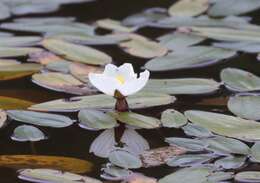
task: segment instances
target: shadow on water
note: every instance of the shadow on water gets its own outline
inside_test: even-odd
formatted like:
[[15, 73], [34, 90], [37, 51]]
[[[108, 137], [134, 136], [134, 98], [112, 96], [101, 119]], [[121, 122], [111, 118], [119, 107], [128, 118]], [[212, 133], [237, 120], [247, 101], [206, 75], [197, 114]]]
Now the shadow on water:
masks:
[[[45, 155], [66, 156], [79, 158], [91, 161], [97, 166], [89, 175], [99, 177], [99, 169], [105, 160], [96, 157], [88, 153], [89, 147], [91, 143], [100, 132], [95, 132], [87, 131], [78, 127], [77, 125], [73, 125], [72, 127], [61, 129], [40, 128], [50, 137], [48, 140], [35, 143], [37, 154]], [[171, 0], [111, 0], [98, 0], [90, 3], [63, 6], [58, 12], [46, 15], [44, 14], [36, 16], [70, 16], [77, 17], [78, 21], [90, 23], [98, 19], [109, 18], [120, 20], [125, 17], [151, 7], [168, 7], [174, 2]], [[218, 81], [221, 69], [228, 67], [232, 67], [245, 69], [260, 76], [260, 71], [257, 66], [260, 66], [260, 62], [256, 60], [256, 55], [245, 54], [240, 53], [238, 56], [211, 66], [204, 68], [190, 69], [177, 71], [167, 72], [152, 73], [152, 78], [177, 78], [192, 77], [213, 78]], [[0, 96], [7, 96], [19, 98], [31, 101], [38, 103], [54, 99], [70, 97], [71, 95], [56, 92], [44, 89], [30, 82], [30, 77], [21, 79], [3, 82], [0, 83]], [[224, 112], [228, 112], [225, 105], [206, 106], [197, 104], [204, 99], [213, 99], [222, 96], [229, 96], [228, 92], [223, 89], [212, 96], [177, 96], [178, 100], [175, 104], [163, 107], [158, 107], [137, 111], [153, 116], [160, 117], [160, 112], [167, 108], [174, 108], [182, 112], [188, 109], [194, 109], [213, 110]], [[31, 154], [30, 144], [11, 141], [10, 136], [14, 129], [19, 123], [12, 121], [6, 129], [0, 131], [0, 154]], [[183, 132], [172, 129], [151, 130], [153, 131], [140, 130], [140, 132], [145, 138], [150, 139], [151, 147], [159, 147], [164, 145], [164, 137], [175, 136], [184, 136]], [[125, 53], [116, 46], [98, 46], [98, 48], [112, 56], [116, 63], [120, 64], [129, 60], [135, 64], [137, 70], [148, 60], [131, 56]], [[7, 168], [0, 168], [0, 182], [4, 183], [23, 182], [17, 179], [15, 171]], [[149, 176], [161, 177], [173, 171], [175, 169], [164, 166], [158, 168], [142, 169], [141, 171], [145, 173]], [[164, 30], [155, 29], [149, 28], [142, 28], [139, 32], [149, 37], [153, 38], [167, 32]], [[260, 20], [256, 15], [260, 12], [254, 12], [249, 15], [254, 17], [253, 22], [259, 24]], [[248, 168], [253, 170], [260, 169], [259, 166], [253, 165]], [[32, 15], [28, 15], [30, 18]]]

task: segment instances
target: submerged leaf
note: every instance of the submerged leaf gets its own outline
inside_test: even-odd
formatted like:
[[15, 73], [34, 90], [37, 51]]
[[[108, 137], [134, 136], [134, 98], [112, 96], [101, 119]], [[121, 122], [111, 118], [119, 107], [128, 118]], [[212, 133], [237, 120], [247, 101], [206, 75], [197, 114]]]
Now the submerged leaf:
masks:
[[87, 161], [74, 158], [65, 157], [59, 156], [52, 156], [32, 155], [1, 155], [0, 158], [0, 165], [4, 167], [8, 167], [16, 169], [29, 168], [53, 168], [58, 170], [74, 172], [75, 173], [83, 173], [91, 171], [92, 167], [91, 163]]
[[70, 118], [62, 115], [52, 114], [37, 112], [21, 110], [8, 110], [7, 112], [8, 116], [12, 118], [14, 120], [26, 123], [42, 126], [57, 128], [60, 128], [70, 126], [73, 122]]

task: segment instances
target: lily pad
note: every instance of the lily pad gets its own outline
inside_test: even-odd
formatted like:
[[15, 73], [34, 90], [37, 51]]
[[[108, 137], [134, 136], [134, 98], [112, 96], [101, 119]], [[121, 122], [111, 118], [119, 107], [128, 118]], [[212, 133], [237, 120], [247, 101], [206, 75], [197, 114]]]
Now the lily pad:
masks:
[[190, 167], [197, 166], [210, 161], [212, 159], [216, 157], [212, 154], [188, 154], [186, 155], [182, 155], [173, 157], [168, 160], [167, 163], [168, 166], [177, 167]]
[[189, 136], [192, 136], [201, 138], [210, 137], [214, 136], [209, 130], [199, 125], [191, 123], [189, 123], [183, 127], [182, 128], [185, 134]]
[[168, 49], [160, 44], [156, 42], [147, 39], [147, 38], [137, 35], [132, 35], [130, 40], [120, 43], [119, 46], [125, 50], [128, 53], [135, 56], [145, 58], [151, 58], [165, 55], [168, 51]]
[[80, 62], [88, 64], [99, 65], [104, 65], [110, 63], [113, 59], [108, 55], [102, 52], [90, 47], [75, 44], [67, 42], [62, 40], [56, 39], [46, 39], [42, 41], [42, 45], [47, 49], [69, 60]]
[[42, 126], [57, 128], [60, 128], [69, 126], [74, 123], [73, 122], [70, 118], [62, 115], [52, 114], [37, 112], [21, 110], [8, 110], [7, 112], [8, 116], [12, 118], [14, 120], [26, 123]]
[[223, 42], [213, 43], [213, 46], [216, 47], [222, 48], [229, 49], [237, 51], [241, 51], [251, 53], [259, 53], [260, 51], [260, 42], [252, 42], [242, 41], [244, 42], [240, 41], [242, 42]]
[[75, 158], [64, 157], [60, 156], [53, 156], [33, 155], [1, 155], [0, 158], [0, 165], [3, 167], [7, 167], [16, 169], [27, 168], [53, 168], [59, 170], [65, 171], [69, 171], [75, 173], [83, 173], [91, 171], [92, 167], [91, 163], [87, 161]]
[[246, 157], [240, 156], [242, 157], [237, 156], [239, 157], [233, 156], [230, 156], [226, 157], [219, 159], [214, 163], [217, 167], [227, 169], [238, 169], [242, 167], [245, 163], [246, 159]]
[[173, 144], [173, 145], [186, 149], [188, 151], [196, 152], [197, 151], [201, 151], [205, 150], [205, 149], [208, 145], [208, 144], [200, 140], [196, 139], [183, 138], [175, 137], [169, 137], [164, 140], [171, 145]]
[[22, 169], [24, 170], [20, 170], [19, 173], [18, 178], [19, 178], [26, 181], [41, 183], [48, 182], [53, 182], [74, 183], [102, 183], [102, 182], [96, 179], [89, 177], [76, 174], [52, 169]]
[[257, 122], [252, 120], [248, 120], [242, 119], [238, 117], [211, 112], [201, 111], [195, 110], [191, 110], [184, 113], [187, 118], [193, 123], [197, 124], [217, 134], [229, 137], [231, 137], [247, 141], [256, 141], [260, 139], [260, 124]]
[[248, 12], [253, 11], [259, 8], [260, 8], [260, 2], [257, 0], [251, 0], [247, 1], [241, 0], [231, 0], [227, 1], [223, 0], [216, 0], [218, 1], [213, 1], [212, 5], [208, 11], [209, 15], [214, 16], [222, 16], [237, 15], [244, 14]]
[[23, 100], [15, 98], [8, 97], [2, 96], [0, 96], [0, 108], [3, 109], [7, 110], [16, 109], [25, 109], [34, 104], [33, 102]]
[[114, 20], [110, 19], [101, 19], [103, 20], [99, 20], [96, 22], [98, 26], [99, 27], [110, 30], [121, 32], [132, 32], [136, 30], [136, 28], [132, 27], [127, 27], [121, 24], [121, 22], [119, 21]]
[[211, 79], [195, 78], [181, 78], [179, 79], [150, 79], [144, 89], [144, 91], [157, 92], [171, 94], [204, 94], [213, 93], [213, 92], [218, 90], [221, 84]]
[[161, 36], [156, 39], [159, 40], [159, 43], [171, 50], [175, 51], [176, 50], [182, 49], [189, 46], [199, 43], [205, 40], [206, 38], [189, 34], [187, 33], [183, 33], [179, 31], [174, 31], [176, 32], [168, 34]]
[[233, 91], [241, 92], [245, 92], [252, 91], [260, 90], [260, 78], [257, 76], [249, 72], [242, 70], [234, 68], [226, 68], [222, 70], [220, 75], [221, 79], [224, 83], [227, 88]]
[[106, 129], [115, 127], [117, 125], [117, 121], [114, 118], [107, 114], [101, 111], [96, 110], [84, 109], [79, 111], [78, 118], [80, 123], [79, 125], [84, 128], [97, 129]]
[[15, 129], [12, 136], [11, 135], [12, 140], [17, 141], [23, 142], [28, 141], [34, 142], [35, 141], [40, 141], [46, 139], [46, 137], [42, 131], [37, 128], [33, 126], [27, 125], [22, 125], [15, 128]]
[[169, 8], [169, 14], [172, 16], [196, 16], [204, 12], [208, 9], [209, 5], [209, 0], [180, 0], [175, 3]]
[[173, 109], [168, 109], [164, 111], [163, 112], [161, 116], [161, 120], [162, 124], [164, 127], [175, 128], [179, 128], [187, 124], [187, 122], [188, 122], [186, 117], [181, 113]]
[[161, 123], [158, 119], [153, 117], [141, 115], [141, 114], [130, 112], [113, 112], [109, 113], [119, 121], [126, 124], [137, 127], [148, 129], [156, 128], [160, 127]]
[[245, 172], [240, 172], [236, 174], [234, 179], [237, 181], [242, 182], [254, 183], [258, 183], [260, 180], [260, 171], [243, 171]]
[[25, 56], [31, 53], [39, 52], [43, 50], [39, 48], [27, 47], [7, 47], [3, 46], [1, 47], [0, 48], [0, 57], [3, 58], [14, 57], [21, 56]]
[[140, 159], [138, 155], [132, 154], [126, 151], [122, 150], [116, 150], [112, 152], [111, 152], [109, 156], [109, 161], [115, 165], [120, 167], [132, 169], [140, 168], [142, 165], [141, 159]]
[[0, 37], [0, 46], [3, 47], [11, 47], [26, 46], [30, 46], [35, 45], [40, 42], [42, 38], [41, 37], [33, 36], [15, 36], [11, 37]]
[[195, 46], [193, 47], [186, 47], [180, 50], [177, 50], [163, 57], [158, 57], [153, 59], [149, 61], [145, 64], [145, 68], [151, 71], [165, 71], [182, 69], [193, 68], [203, 67], [214, 64], [224, 59], [227, 59], [236, 55], [236, 51], [219, 48], [212, 47], [208, 46]]
[[[101, 95], [96, 95], [79, 97], [75, 97], [71, 98], [68, 100], [61, 99], [34, 105], [30, 107], [31, 110], [48, 111], [76, 111], [82, 109], [89, 108], [87, 109], [96, 108], [113, 108], [116, 102], [114, 98], [109, 96], [100, 94]], [[139, 93], [128, 97], [128, 103], [130, 107], [130, 108], [134, 109], [135, 108], [146, 108], [148, 107], [164, 105], [172, 103], [175, 101], [175, 97], [164, 94], [156, 93], [141, 92]]]
[[42, 68], [41, 65], [37, 64], [30, 64], [24, 63], [26, 64], [18, 64], [2, 66], [0, 68], [0, 80], [9, 80], [23, 77], [31, 75], [36, 72], [40, 70]]
[[234, 114], [240, 117], [247, 119], [256, 120], [260, 120], [260, 114], [259, 116], [260, 110], [260, 108], [258, 107], [260, 103], [260, 96], [256, 95], [252, 95], [248, 94], [249, 95], [237, 95], [229, 98], [228, 105], [228, 109]]
[[181, 169], [171, 174], [164, 177], [159, 180], [159, 183], [185, 183], [189, 182], [198, 183], [206, 182], [207, 181], [207, 177], [212, 173], [212, 170], [210, 168], [206, 167], [196, 167], [194, 168], [187, 168]]

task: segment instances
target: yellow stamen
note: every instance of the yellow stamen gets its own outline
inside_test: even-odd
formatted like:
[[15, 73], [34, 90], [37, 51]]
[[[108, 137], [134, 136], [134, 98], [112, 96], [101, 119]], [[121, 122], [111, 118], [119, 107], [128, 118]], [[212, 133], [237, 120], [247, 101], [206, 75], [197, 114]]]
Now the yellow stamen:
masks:
[[121, 84], [124, 84], [125, 83], [125, 79], [124, 76], [120, 75], [117, 75], [116, 77], [117, 81]]

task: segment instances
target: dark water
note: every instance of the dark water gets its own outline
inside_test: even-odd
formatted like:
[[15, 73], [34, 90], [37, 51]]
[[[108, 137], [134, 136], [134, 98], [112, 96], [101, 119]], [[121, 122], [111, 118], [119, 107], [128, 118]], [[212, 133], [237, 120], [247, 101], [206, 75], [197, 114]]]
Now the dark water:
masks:
[[[35, 143], [36, 153], [42, 155], [68, 156], [87, 160], [93, 162], [95, 166], [94, 170], [87, 174], [98, 178], [100, 167], [107, 161], [88, 153], [91, 142], [101, 133], [99, 132], [86, 131], [75, 125], [68, 128], [59, 129], [41, 128], [50, 138], [48, 140]], [[155, 7], [168, 7], [174, 2], [171, 0], [100, 0], [89, 3], [63, 6], [58, 12], [45, 15], [36, 15], [39, 16], [68, 16], [77, 17], [78, 21], [90, 23], [98, 19], [109, 18], [120, 20], [127, 16], [141, 11], [148, 8]], [[209, 67], [168, 72], [156, 73], [152, 73], [152, 78], [175, 78], [196, 77], [213, 78], [218, 81], [221, 69], [228, 67], [234, 67], [244, 69], [257, 75], [260, 75], [260, 62], [256, 60], [256, 55], [241, 53], [238, 56], [231, 59]], [[18, 98], [31, 101], [37, 103], [71, 96], [69, 95], [48, 90], [31, 83], [30, 77], [11, 81], [0, 82], [0, 96], [6, 96]], [[214, 110], [227, 113], [227, 109], [224, 102], [218, 102], [221, 100], [215, 100], [210, 103], [200, 101], [218, 98], [221, 96], [225, 97], [231, 94], [223, 88], [215, 94], [208, 96], [177, 96], [177, 102], [171, 105], [163, 107], [158, 107], [137, 111], [142, 113], [158, 117], [163, 110], [167, 108], [173, 108], [182, 112], [188, 109]], [[13, 154], [31, 154], [32, 150], [30, 144], [11, 141], [10, 136], [14, 129], [19, 123], [12, 122], [8, 127], [0, 131], [0, 155]], [[149, 141], [151, 148], [156, 147], [164, 146], [164, 138], [170, 136], [183, 136], [183, 132], [172, 129], [161, 129], [159, 130], [140, 130], [140, 133]], [[130, 61], [134, 63], [137, 70], [148, 60], [128, 55], [115, 46], [98, 46], [99, 49], [112, 56], [114, 60], [118, 64]], [[0, 167], [0, 183], [24, 182], [16, 178], [16, 172], [11, 169]], [[161, 177], [174, 171], [174, 168], [164, 166], [157, 168], [143, 169], [139, 170], [149, 176]], [[137, 32], [151, 38], [161, 35], [171, 31], [151, 28], [143, 28]], [[254, 17], [253, 22], [259, 24], [260, 20], [259, 16], [260, 11], [248, 15]], [[260, 170], [256, 165], [251, 165], [246, 169]]]

